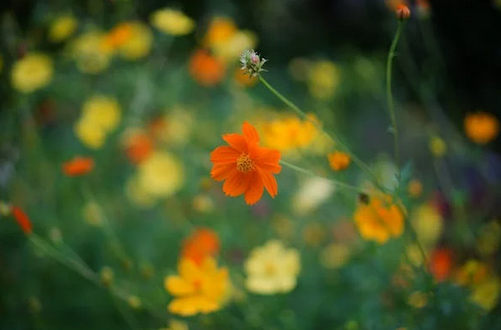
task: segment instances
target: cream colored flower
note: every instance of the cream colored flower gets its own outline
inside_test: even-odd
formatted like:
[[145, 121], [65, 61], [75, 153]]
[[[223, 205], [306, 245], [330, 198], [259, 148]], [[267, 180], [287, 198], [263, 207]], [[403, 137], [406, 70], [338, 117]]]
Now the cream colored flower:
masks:
[[52, 80], [53, 72], [53, 62], [49, 56], [39, 53], [31, 53], [14, 63], [11, 73], [11, 82], [14, 89], [23, 93], [30, 93], [47, 85]]
[[95, 74], [100, 72], [107, 68], [109, 65], [112, 53], [107, 48], [105, 44], [105, 36], [102, 32], [96, 31], [91, 31], [81, 35], [72, 42], [69, 46], [69, 54], [76, 62], [77, 68], [82, 72], [91, 74]]
[[190, 18], [180, 11], [166, 8], [155, 11], [151, 16], [150, 19], [151, 24], [156, 28], [162, 32], [168, 34], [172, 35], [177, 36], [185, 35], [191, 33], [195, 27], [195, 22]]
[[297, 281], [297, 277], [300, 271], [300, 260], [298, 251], [294, 249], [286, 249], [280, 241], [276, 240], [271, 240], [263, 246], [253, 249], [249, 257], [245, 263], [245, 270], [247, 274], [245, 285], [248, 290], [255, 293], [264, 294], [272, 294], [289, 292], [295, 288]]
[[52, 22], [49, 28], [48, 33], [48, 38], [50, 42], [57, 43], [65, 40], [69, 38], [75, 31], [78, 26], [78, 21], [71, 15], [65, 15], [59, 17]]
[[304, 180], [300, 185], [292, 200], [291, 206], [294, 212], [300, 215], [304, 215], [312, 212], [331, 197], [335, 191], [335, 187], [329, 182], [321, 178], [313, 177]]

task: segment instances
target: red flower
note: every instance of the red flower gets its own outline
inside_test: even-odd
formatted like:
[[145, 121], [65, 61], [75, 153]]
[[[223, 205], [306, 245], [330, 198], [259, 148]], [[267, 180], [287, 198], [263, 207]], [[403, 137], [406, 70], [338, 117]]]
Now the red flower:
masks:
[[245, 121], [242, 127], [243, 135], [235, 133], [223, 135], [223, 139], [230, 145], [217, 147], [211, 154], [211, 160], [214, 164], [211, 171], [211, 177], [217, 181], [225, 181], [223, 185], [223, 190], [226, 195], [234, 197], [244, 194], [246, 203], [251, 206], [261, 199], [265, 187], [272, 198], [277, 195], [278, 188], [276, 180], [273, 174], [278, 174], [281, 170], [279, 163], [281, 155], [279, 151], [272, 149], [259, 146], [259, 137], [255, 127]]
[[27, 235], [32, 233], [32, 224], [27, 215], [20, 208], [16, 206], [12, 206], [11, 209], [12, 214], [24, 233]]
[[63, 163], [62, 168], [63, 172], [68, 176], [79, 176], [84, 175], [90, 172], [94, 167], [94, 162], [92, 158], [88, 157], [80, 157], [78, 156], [67, 162]]

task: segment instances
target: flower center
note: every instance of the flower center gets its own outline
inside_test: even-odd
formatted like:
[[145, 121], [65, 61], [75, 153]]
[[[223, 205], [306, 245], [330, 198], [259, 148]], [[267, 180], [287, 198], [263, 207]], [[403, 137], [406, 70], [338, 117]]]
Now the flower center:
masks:
[[238, 157], [237, 162], [237, 170], [244, 173], [252, 171], [254, 168], [254, 162], [247, 153], [243, 153]]

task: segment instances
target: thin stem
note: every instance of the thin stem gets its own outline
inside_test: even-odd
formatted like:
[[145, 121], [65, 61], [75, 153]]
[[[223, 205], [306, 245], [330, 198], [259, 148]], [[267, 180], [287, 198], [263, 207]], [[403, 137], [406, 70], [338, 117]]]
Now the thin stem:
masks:
[[362, 193], [369, 194], [370, 192], [355, 186], [336, 180], [320, 176], [306, 169], [297, 166], [282, 160], [280, 160], [280, 164], [281, 164], [292, 169], [301, 173], [316, 177], [322, 179], [331, 183], [335, 185], [349, 190], [358, 193]]
[[400, 187], [400, 181], [401, 177], [400, 166], [399, 136], [395, 113], [393, 97], [392, 96], [392, 81], [391, 83], [393, 59], [396, 55], [395, 51], [403, 29], [404, 24], [404, 20], [399, 20], [398, 27], [394, 37], [388, 54], [386, 66], [386, 93], [388, 105], [389, 114], [391, 119], [394, 139], [394, 151], [395, 159], [397, 167], [397, 176], [398, 182], [397, 191]]
[[349, 149], [347, 145], [343, 143], [340, 139], [331, 133], [329, 133], [323, 129], [323, 127], [316, 121], [310, 117], [303, 111], [274, 88], [260, 75], [259, 79], [268, 89], [273, 94], [289, 107], [301, 118], [307, 120], [314, 125], [316, 129], [322, 133], [325, 136], [336, 144], [348, 154], [355, 164], [361, 168], [373, 181], [378, 188], [382, 191], [385, 191], [386, 189], [380, 185], [376, 175], [372, 172], [368, 165], [359, 158]]

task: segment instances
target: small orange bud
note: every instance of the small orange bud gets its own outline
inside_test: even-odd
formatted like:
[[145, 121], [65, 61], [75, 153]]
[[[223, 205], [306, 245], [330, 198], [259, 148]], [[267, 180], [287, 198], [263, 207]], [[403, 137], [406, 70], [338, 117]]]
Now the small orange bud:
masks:
[[337, 151], [327, 155], [330, 167], [335, 171], [340, 171], [344, 170], [350, 166], [351, 160], [350, 156], [346, 153]]
[[24, 233], [27, 235], [32, 233], [32, 224], [25, 212], [16, 206], [12, 206], [11, 209], [12, 214]]
[[78, 176], [86, 174], [91, 171], [94, 167], [94, 162], [92, 158], [88, 157], [80, 157], [78, 156], [67, 162], [63, 163], [62, 167], [63, 173], [69, 176]]
[[404, 5], [405, 4], [401, 4], [397, 6], [396, 11], [396, 15], [399, 20], [406, 20], [410, 18], [411, 12], [408, 6]]

